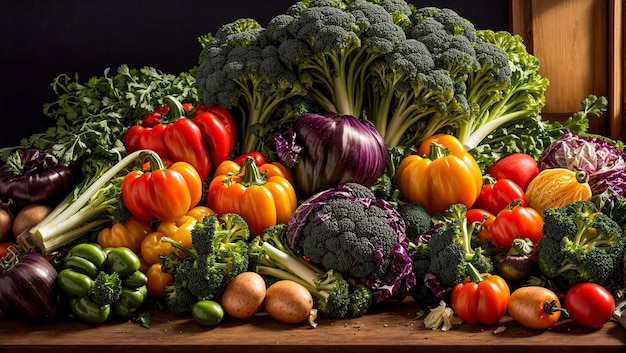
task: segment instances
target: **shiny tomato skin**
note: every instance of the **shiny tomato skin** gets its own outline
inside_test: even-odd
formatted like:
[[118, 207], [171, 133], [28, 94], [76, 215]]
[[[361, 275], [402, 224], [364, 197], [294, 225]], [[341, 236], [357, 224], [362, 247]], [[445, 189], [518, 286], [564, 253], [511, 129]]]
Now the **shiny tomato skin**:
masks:
[[500, 159], [487, 169], [486, 173], [498, 180], [504, 178], [511, 179], [525, 191], [530, 181], [540, 172], [538, 162], [531, 156], [524, 153], [512, 153]]
[[0, 242], [0, 259], [2, 259], [6, 254], [7, 256], [8, 251], [7, 249], [11, 246], [15, 245], [14, 242]]
[[494, 242], [498, 245], [508, 249], [512, 246], [513, 240], [517, 238], [529, 238], [535, 247], [539, 241], [543, 236], [542, 230], [544, 222], [542, 216], [535, 210], [529, 207], [519, 206], [506, 208], [498, 213], [491, 227]]
[[496, 214], [510, 204], [515, 200], [520, 200], [521, 206], [527, 206], [527, 200], [524, 190], [513, 180], [506, 178], [496, 180], [495, 182], [483, 185], [479, 196], [472, 208], [484, 209], [494, 214]]
[[600, 328], [611, 318], [615, 309], [615, 301], [613, 296], [609, 291], [599, 284], [588, 282], [582, 282], [571, 287], [567, 292], [565, 298], [565, 308], [568, 310], [570, 318], [578, 325], [589, 328]]

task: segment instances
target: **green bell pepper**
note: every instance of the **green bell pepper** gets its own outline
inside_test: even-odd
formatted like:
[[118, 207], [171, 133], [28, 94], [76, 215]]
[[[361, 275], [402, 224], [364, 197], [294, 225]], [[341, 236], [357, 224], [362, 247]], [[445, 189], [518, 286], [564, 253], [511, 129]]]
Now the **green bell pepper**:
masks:
[[138, 256], [129, 248], [121, 247], [104, 249], [94, 243], [81, 243], [69, 250], [63, 260], [64, 267], [59, 273], [57, 282], [61, 291], [68, 300], [68, 306], [72, 315], [82, 321], [96, 324], [106, 321], [112, 314], [121, 317], [127, 318], [132, 316], [142, 305], [147, 295], [147, 277], [139, 270], [141, 262]]

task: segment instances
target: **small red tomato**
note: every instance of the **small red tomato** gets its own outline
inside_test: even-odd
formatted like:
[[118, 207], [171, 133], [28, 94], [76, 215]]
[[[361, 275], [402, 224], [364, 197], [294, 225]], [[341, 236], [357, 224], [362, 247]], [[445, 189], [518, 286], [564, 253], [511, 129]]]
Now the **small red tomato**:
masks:
[[494, 242], [499, 245], [507, 249], [511, 247], [514, 239], [519, 238], [526, 238], [530, 239], [535, 247], [538, 242], [543, 236], [542, 230], [544, 223], [542, 216], [535, 210], [529, 207], [518, 205], [511, 205], [498, 213], [491, 227]]
[[144, 127], [153, 127], [159, 124], [163, 116], [159, 113], [153, 112], [155, 113], [150, 113], [146, 114], [142, 117], [142, 121], [141, 125]]
[[502, 178], [490, 183], [484, 184], [478, 198], [472, 207], [473, 208], [485, 209], [493, 214], [496, 214], [510, 204], [515, 200], [520, 200], [521, 206], [526, 206], [527, 202], [524, 190], [514, 181], [506, 178]]
[[0, 259], [2, 259], [6, 254], [7, 256], [8, 251], [7, 249], [11, 246], [16, 245], [12, 242], [0, 242]]
[[567, 292], [565, 298], [565, 308], [568, 310], [570, 318], [578, 325], [589, 328], [600, 328], [611, 318], [615, 309], [615, 302], [614, 298], [610, 292], [602, 286], [598, 284], [589, 282], [584, 282], [572, 286]]
[[530, 182], [539, 172], [539, 166], [536, 160], [530, 155], [523, 153], [512, 153], [500, 159], [487, 169], [486, 173], [498, 180], [504, 178], [511, 179], [525, 191]]

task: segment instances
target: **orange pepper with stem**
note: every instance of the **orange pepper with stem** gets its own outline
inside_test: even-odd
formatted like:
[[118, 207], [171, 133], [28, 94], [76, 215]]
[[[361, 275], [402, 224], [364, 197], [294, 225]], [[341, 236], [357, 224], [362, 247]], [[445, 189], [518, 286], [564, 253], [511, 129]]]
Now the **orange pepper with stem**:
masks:
[[207, 205], [219, 215], [227, 213], [235, 213], [240, 215], [248, 224], [252, 238], [260, 234], [266, 228], [281, 223], [287, 224], [297, 205], [296, 193], [292, 183], [283, 175], [276, 175], [269, 171], [263, 172], [261, 167], [257, 167], [252, 157], [248, 157], [242, 166], [234, 172], [229, 172], [214, 177], [209, 186], [207, 198]]

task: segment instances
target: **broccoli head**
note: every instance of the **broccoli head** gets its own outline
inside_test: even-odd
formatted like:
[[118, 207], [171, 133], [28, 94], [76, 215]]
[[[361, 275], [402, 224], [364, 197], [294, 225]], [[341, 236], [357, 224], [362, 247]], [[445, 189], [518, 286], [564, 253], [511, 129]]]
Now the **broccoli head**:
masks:
[[402, 205], [398, 208], [398, 212], [402, 217], [406, 226], [406, 235], [411, 241], [415, 241], [419, 236], [431, 229], [434, 225], [433, 219], [425, 206], [419, 203], [407, 203]]
[[486, 250], [481, 247], [477, 247], [477, 237], [472, 226], [468, 227], [466, 215], [467, 207], [462, 204], [452, 204], [444, 211], [440, 224], [431, 235], [428, 244], [430, 251], [430, 263], [429, 272], [436, 276], [441, 285], [448, 287], [452, 287], [468, 276], [467, 263], [471, 263], [479, 272], [492, 272], [493, 264]]
[[354, 183], [346, 183], [317, 194], [308, 199], [296, 209], [289, 223], [287, 238], [291, 246], [298, 254], [307, 258], [313, 263], [323, 268], [336, 270], [345, 276], [359, 279], [373, 290], [375, 301], [379, 302], [396, 295], [403, 295], [414, 283], [415, 278], [411, 270], [411, 260], [408, 254], [408, 240], [405, 233], [405, 224], [397, 210], [384, 200], [375, 198], [373, 192], [365, 186]]
[[114, 272], [110, 274], [103, 271], [100, 271], [95, 278], [89, 294], [94, 302], [101, 305], [108, 305], [117, 302], [121, 296], [123, 287], [121, 278], [118, 273]]
[[187, 249], [177, 242], [165, 237], [163, 239], [182, 252], [185, 256], [179, 259], [173, 259], [169, 257], [163, 262], [165, 271], [172, 274], [179, 285], [189, 291], [197, 300], [208, 299], [215, 300], [220, 298], [229, 282], [240, 273], [247, 271], [249, 267], [248, 242], [250, 233], [247, 224], [243, 218], [236, 214], [224, 214], [219, 218], [215, 213], [204, 217], [200, 222], [196, 223], [191, 232], [192, 242], [192, 249]]
[[367, 295], [368, 291], [360, 288], [352, 293], [350, 284], [339, 272], [332, 270], [325, 271], [307, 261], [302, 257], [295, 254], [288, 244], [285, 236], [287, 228], [286, 224], [279, 224], [266, 228], [263, 233], [252, 240], [248, 249], [251, 266], [249, 270], [258, 272], [267, 282], [279, 279], [288, 279], [296, 282], [306, 287], [315, 299], [315, 306], [324, 317], [341, 318], [347, 316], [359, 316], [365, 314], [369, 309], [371, 305]]
[[543, 274], [552, 279], [564, 279], [569, 286], [586, 281], [598, 283], [608, 288], [621, 288], [623, 284], [623, 272], [622, 266], [626, 243], [626, 237], [621, 227], [607, 215], [597, 211], [594, 204], [590, 201], [576, 201], [565, 206], [547, 209], [544, 214], [543, 238], [538, 242], [536, 251], [539, 267]]

